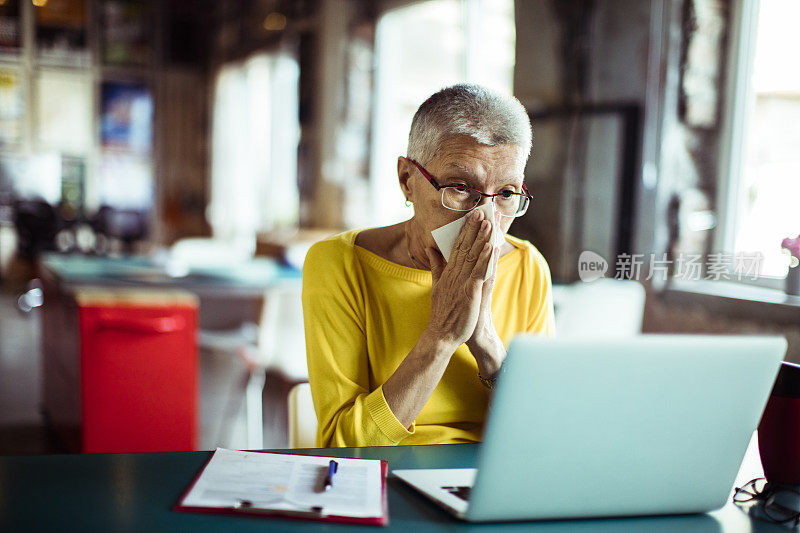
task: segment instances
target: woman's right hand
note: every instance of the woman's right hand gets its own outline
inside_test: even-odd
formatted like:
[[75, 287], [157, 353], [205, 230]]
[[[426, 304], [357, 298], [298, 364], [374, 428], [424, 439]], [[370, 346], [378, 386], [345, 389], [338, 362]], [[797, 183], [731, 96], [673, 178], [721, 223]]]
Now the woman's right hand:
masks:
[[428, 327], [429, 332], [436, 338], [442, 341], [454, 344], [454, 349], [471, 337], [475, 329], [480, 311], [482, 289], [485, 275], [492, 256], [491, 231], [491, 221], [486, 220], [483, 212], [476, 209], [468, 217], [467, 221], [460, 232], [447, 263], [438, 250], [431, 248], [426, 249], [431, 268], [432, 276], [431, 314]]

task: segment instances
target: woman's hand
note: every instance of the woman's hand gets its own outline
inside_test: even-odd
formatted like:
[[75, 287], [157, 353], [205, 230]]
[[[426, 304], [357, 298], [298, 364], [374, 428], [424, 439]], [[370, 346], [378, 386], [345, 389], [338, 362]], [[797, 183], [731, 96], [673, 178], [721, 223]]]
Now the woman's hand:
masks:
[[[428, 328], [435, 337], [453, 345], [453, 349], [473, 336], [480, 317], [485, 284], [484, 277], [492, 257], [491, 224], [480, 210], [474, 210], [469, 216], [457, 239], [447, 264], [437, 250], [430, 248], [426, 249], [431, 268], [433, 281], [431, 299], [431, 315]], [[488, 315], [491, 322], [491, 311], [489, 307]]]
[[475, 329], [466, 343], [477, 362], [480, 375], [487, 378], [495, 375], [499, 369], [506, 355], [506, 351], [493, 323], [491, 307], [492, 301], [492, 293], [497, 271], [497, 262], [499, 258], [499, 250], [493, 255], [493, 274], [484, 283], [482, 288], [480, 309]]

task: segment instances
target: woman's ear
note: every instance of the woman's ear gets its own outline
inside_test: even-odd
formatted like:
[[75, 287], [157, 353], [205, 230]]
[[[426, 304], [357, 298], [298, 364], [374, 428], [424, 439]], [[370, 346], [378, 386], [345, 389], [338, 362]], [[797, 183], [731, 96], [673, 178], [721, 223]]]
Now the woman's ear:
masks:
[[411, 188], [409, 185], [409, 180], [412, 176], [415, 169], [414, 165], [406, 158], [402, 156], [399, 156], [397, 165], [398, 177], [401, 190], [407, 201], [414, 202], [413, 193]]

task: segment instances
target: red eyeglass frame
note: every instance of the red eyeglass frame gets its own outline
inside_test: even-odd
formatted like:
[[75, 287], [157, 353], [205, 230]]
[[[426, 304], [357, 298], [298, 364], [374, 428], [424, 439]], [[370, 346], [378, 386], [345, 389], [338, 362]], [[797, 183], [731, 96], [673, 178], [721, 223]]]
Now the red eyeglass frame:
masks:
[[[438, 191], [444, 188], [451, 187], [455, 187], [457, 186], [443, 186], [439, 185], [435, 178], [416, 161], [413, 159], [408, 159], [423, 175], [431, 184]], [[478, 193], [483, 197], [493, 198], [501, 195], [505, 193], [488, 194], [473, 188], [462, 185], [458, 185], [457, 187], [462, 188]], [[529, 202], [532, 201], [533, 197], [528, 191], [524, 183], [522, 183], [522, 193], [511, 192], [511, 194], [527, 197]]]

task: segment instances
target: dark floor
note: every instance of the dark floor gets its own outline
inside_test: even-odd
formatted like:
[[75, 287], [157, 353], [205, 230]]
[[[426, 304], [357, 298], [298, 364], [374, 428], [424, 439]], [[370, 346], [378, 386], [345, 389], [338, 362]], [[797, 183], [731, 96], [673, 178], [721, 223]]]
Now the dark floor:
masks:
[[[47, 430], [41, 412], [41, 396], [39, 334], [40, 321], [37, 310], [25, 315], [16, 308], [16, 293], [6, 288], [0, 288], [0, 455], [17, 455], [58, 453], [62, 451]], [[201, 351], [199, 361], [201, 376], [200, 449], [213, 449], [218, 446], [232, 448], [246, 448], [243, 402], [243, 388], [244, 366], [238, 358], [229, 353]], [[293, 384], [276, 372], [269, 372], [263, 398], [264, 426], [264, 448], [285, 448], [287, 444], [286, 396]]]

